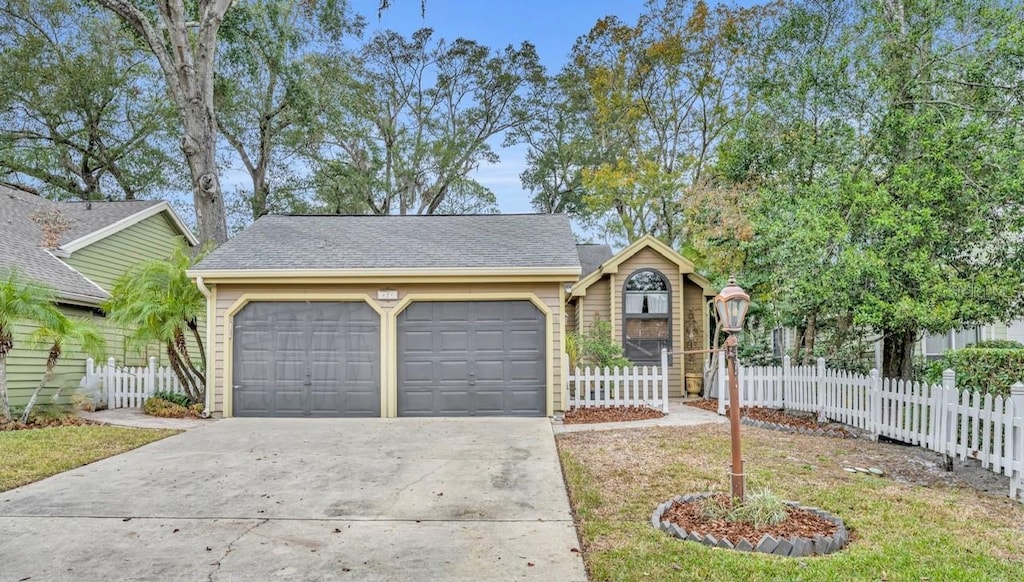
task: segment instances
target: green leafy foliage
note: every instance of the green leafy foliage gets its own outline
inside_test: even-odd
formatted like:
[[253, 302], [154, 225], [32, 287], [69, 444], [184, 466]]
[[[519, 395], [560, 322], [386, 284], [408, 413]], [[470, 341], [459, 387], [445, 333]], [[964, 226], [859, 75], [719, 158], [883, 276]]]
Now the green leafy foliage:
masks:
[[188, 407], [195, 403], [188, 395], [184, 393], [165, 391], [155, 391], [151, 398], [158, 398], [178, 405], [184, 407]]
[[7, 420], [11, 419], [6, 366], [8, 356], [14, 345], [13, 330], [15, 324], [21, 321], [26, 321], [46, 328], [55, 329], [67, 319], [55, 305], [56, 295], [52, 288], [23, 277], [18, 271], [8, 270], [0, 273], [0, 419]]
[[147, 399], [143, 405], [143, 413], [152, 416], [167, 418], [185, 418], [198, 416], [202, 409], [202, 405], [189, 404], [185, 405], [158, 396], [154, 396]]
[[1014, 340], [995, 339], [991, 340], [986, 340], [978, 342], [970, 347], [977, 349], [997, 349], [1020, 350], [1024, 350], [1024, 344]]
[[[179, 248], [169, 259], [147, 262], [128, 272], [115, 283], [111, 296], [103, 305], [111, 320], [133, 330], [128, 337], [129, 342], [139, 347], [155, 342], [164, 347], [167, 353], [169, 365], [193, 402], [203, 401], [205, 391], [206, 355], [198, 325], [199, 318], [205, 314], [206, 300], [196, 285], [185, 272], [194, 262], [185, 248]], [[186, 333], [194, 339], [198, 348], [198, 362], [188, 348]]]
[[751, 524], [756, 530], [783, 522], [788, 516], [788, 507], [780, 497], [772, 492], [768, 486], [745, 495], [746, 499], [743, 503], [733, 504], [724, 496], [714, 496], [704, 500], [701, 509], [705, 517], [710, 519]]
[[613, 340], [611, 332], [611, 322], [599, 319], [594, 321], [589, 329], [580, 334], [573, 334], [572, 342], [578, 354], [577, 363], [582, 366], [597, 367], [602, 368], [629, 367], [633, 364], [624, 356], [622, 346]]
[[1012, 385], [1018, 382], [1024, 383], [1024, 349], [1009, 349], [969, 347], [962, 349], [947, 351], [940, 359], [930, 363], [925, 369], [924, 378], [928, 383], [941, 383], [943, 370], [952, 369], [956, 374], [956, 385], [958, 389], [1008, 396]]

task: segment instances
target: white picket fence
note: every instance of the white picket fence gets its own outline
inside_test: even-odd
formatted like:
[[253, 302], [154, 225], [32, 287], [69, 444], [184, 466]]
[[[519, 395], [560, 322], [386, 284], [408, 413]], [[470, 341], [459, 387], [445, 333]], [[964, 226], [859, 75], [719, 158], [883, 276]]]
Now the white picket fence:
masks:
[[141, 408], [145, 400], [157, 392], [184, 392], [179, 380], [170, 367], [157, 367], [155, 357], [149, 357], [148, 367], [118, 367], [114, 358], [109, 358], [106, 364], [97, 366], [92, 358], [86, 359], [86, 373], [81, 384], [84, 389], [99, 396], [98, 402], [105, 401], [108, 408]]
[[[1024, 501], [1024, 383], [1015, 383], [1008, 398], [957, 389], [954, 371], [948, 370], [944, 373], [942, 383], [937, 385], [880, 378], [877, 369], [866, 375], [826, 368], [824, 360], [819, 358], [815, 366], [792, 366], [790, 358], [786, 356], [783, 366], [759, 367], [738, 366], [737, 377], [741, 407], [756, 406], [815, 413], [820, 421], [836, 421], [871, 433], [875, 438], [882, 436], [919, 446], [953, 457], [978, 459], [983, 467], [1010, 477], [1010, 497]], [[724, 414], [729, 398], [724, 360], [722, 358], [718, 375], [719, 414]]]
[[662, 349], [661, 366], [650, 366], [619, 368], [576, 368], [570, 373], [568, 362], [564, 364], [563, 373], [568, 395], [569, 408], [629, 406], [646, 406], [668, 412], [668, 386], [667, 367], [668, 359], [667, 350]]

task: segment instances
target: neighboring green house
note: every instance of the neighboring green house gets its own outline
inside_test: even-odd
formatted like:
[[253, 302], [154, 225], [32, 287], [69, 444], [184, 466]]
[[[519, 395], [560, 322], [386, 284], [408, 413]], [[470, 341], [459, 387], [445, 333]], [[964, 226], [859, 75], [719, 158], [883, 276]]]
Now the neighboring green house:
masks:
[[[158, 349], [135, 351], [126, 346], [124, 329], [107, 322], [99, 305], [107, 298], [116, 279], [136, 265], [155, 259], [165, 259], [183, 244], [194, 246], [199, 242], [166, 202], [151, 200], [105, 202], [54, 202], [30, 193], [0, 185], [0, 271], [15, 269], [26, 278], [49, 285], [56, 290], [61, 308], [68, 315], [89, 318], [103, 329], [107, 344], [104, 356], [115, 358], [119, 365], [144, 365], [149, 356], [162, 356]], [[30, 344], [28, 337], [33, 328], [25, 323], [15, 326], [14, 346], [8, 361], [9, 387], [12, 407], [21, 408], [43, 376], [47, 350]], [[84, 374], [86, 356], [74, 346], [65, 346], [64, 355], [60, 361], [51, 387], [75, 388]]]

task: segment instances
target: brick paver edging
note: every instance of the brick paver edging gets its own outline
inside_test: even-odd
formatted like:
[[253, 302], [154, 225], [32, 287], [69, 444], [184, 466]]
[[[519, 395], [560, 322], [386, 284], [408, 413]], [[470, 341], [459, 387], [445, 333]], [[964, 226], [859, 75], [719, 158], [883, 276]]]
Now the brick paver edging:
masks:
[[703, 535], [693, 532], [688, 532], [674, 523], [662, 520], [663, 514], [675, 503], [684, 503], [710, 497], [714, 493], [699, 493], [677, 496], [659, 505], [652, 515], [651, 522], [653, 527], [685, 541], [693, 541], [707, 546], [740, 551], [753, 552], [790, 557], [802, 557], [831, 554], [845, 547], [849, 541], [849, 533], [840, 518], [819, 508], [803, 506], [791, 501], [784, 502], [789, 506], [809, 511], [836, 525], [838, 530], [831, 536], [776, 538], [766, 534], [761, 537], [757, 544], [753, 545], [745, 539], [733, 544], [729, 539], [717, 539], [711, 534]]

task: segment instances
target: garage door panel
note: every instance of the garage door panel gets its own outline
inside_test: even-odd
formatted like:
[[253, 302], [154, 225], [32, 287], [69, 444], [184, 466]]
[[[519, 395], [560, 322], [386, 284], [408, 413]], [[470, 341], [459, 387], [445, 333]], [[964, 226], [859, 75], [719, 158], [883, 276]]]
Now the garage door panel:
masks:
[[250, 302], [235, 316], [233, 354], [235, 385], [233, 389], [234, 413], [239, 416], [380, 416], [380, 410], [380, 320], [378, 314], [364, 302]]
[[544, 315], [530, 301], [467, 301], [463, 302], [413, 302], [398, 317], [398, 412], [400, 416], [447, 416], [492, 415], [541, 416], [546, 415], [546, 343]]
[[464, 330], [438, 330], [435, 334], [435, 338], [439, 344], [436, 348], [442, 353], [450, 352], [460, 353], [464, 353], [470, 348], [470, 335], [468, 331]]

